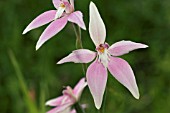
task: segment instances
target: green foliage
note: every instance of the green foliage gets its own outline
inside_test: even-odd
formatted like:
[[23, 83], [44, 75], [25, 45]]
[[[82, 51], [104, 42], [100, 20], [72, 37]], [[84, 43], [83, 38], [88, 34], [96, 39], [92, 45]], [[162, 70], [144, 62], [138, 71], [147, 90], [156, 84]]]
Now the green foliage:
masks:
[[[46, 26], [46, 25], [40, 28], [34, 30], [23, 36], [22, 32], [27, 25], [38, 15], [43, 12], [50, 9], [54, 9], [51, 0], [25, 0], [0, 0], [0, 38], [1, 39], [0, 46], [0, 113], [29, 113], [38, 112], [43, 113], [49, 109], [45, 105], [45, 101], [60, 95], [62, 90], [62, 86], [69, 85], [74, 86], [80, 78], [84, 76], [81, 64], [77, 64], [69, 63], [61, 65], [57, 65], [55, 63], [75, 49], [76, 38], [71, 24], [69, 23], [62, 31], [47, 42], [37, 51], [35, 51], [35, 45], [40, 35]], [[139, 88], [141, 97], [139, 100], [135, 100], [126, 88], [125, 88], [110, 75], [107, 84], [107, 94], [101, 111], [105, 111], [105, 113], [165, 113], [169, 113], [170, 99], [170, 68], [170, 43], [170, 1], [168, 0], [93, 0], [97, 6], [104, 21], [107, 29], [107, 42], [110, 44], [120, 40], [131, 40], [137, 42], [141, 42], [149, 45], [149, 49], [137, 50], [121, 57], [128, 61], [134, 70]], [[75, 0], [76, 9], [80, 10], [84, 13], [84, 17], [87, 28], [88, 28], [89, 14], [89, 0]], [[88, 88], [86, 88], [82, 96], [81, 103], [88, 103], [87, 113], [99, 113], [94, 106], [93, 100]], [[82, 31], [82, 39], [84, 47], [89, 49], [94, 50], [94, 46], [89, 36], [88, 31]], [[13, 51], [14, 55], [10, 53], [8, 51]]]

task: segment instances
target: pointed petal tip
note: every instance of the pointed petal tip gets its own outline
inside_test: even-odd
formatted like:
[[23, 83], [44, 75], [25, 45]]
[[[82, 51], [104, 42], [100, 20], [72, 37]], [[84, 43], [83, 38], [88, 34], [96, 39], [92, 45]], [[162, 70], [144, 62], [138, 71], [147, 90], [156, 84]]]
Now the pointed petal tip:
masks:
[[26, 34], [28, 32], [26, 28], [22, 33], [22, 35]]
[[148, 48], [149, 46], [144, 44], [143, 48]]
[[136, 97], [135, 97], [138, 101], [140, 97], [140, 96]]
[[139, 92], [135, 95], [133, 95], [135, 99], [139, 100], [140, 96]]
[[45, 104], [45, 106], [49, 106], [50, 105], [50, 101], [47, 101]]
[[86, 30], [86, 27], [85, 26], [81, 29]]
[[90, 3], [90, 5], [95, 5], [92, 0]]
[[62, 64], [60, 61], [55, 64]]
[[41, 46], [37, 44], [35, 49], [36, 49], [37, 52], [38, 50], [40, 47]]
[[96, 105], [95, 103], [95, 107], [99, 110], [101, 107], [101, 105]]
[[25, 30], [24, 32], [23, 30], [22, 35], [26, 34]]
[[145, 44], [139, 43], [138, 43], [141, 49], [142, 48], [148, 48], [149, 46]]
[[135, 99], [139, 99], [140, 97], [140, 96], [139, 92], [138, 87], [136, 88], [135, 89], [130, 91], [133, 96]]

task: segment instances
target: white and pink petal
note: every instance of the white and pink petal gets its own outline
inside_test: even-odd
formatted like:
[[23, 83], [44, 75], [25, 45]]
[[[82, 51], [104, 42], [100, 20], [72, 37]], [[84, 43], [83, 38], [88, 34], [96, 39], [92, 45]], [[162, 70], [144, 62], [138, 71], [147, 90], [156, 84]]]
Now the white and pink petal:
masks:
[[121, 55], [129, 53], [131, 51], [142, 48], [147, 48], [148, 46], [144, 44], [134, 42], [130, 41], [120, 41], [118, 42], [117, 42], [114, 44], [110, 46], [108, 50], [111, 55], [116, 56], [121, 56]]
[[130, 65], [124, 60], [120, 58], [112, 57], [110, 57], [110, 61], [108, 65], [108, 68], [111, 74], [122, 84], [129, 90], [136, 99], [139, 99], [139, 93], [138, 88], [134, 74], [134, 73]]
[[100, 15], [96, 6], [92, 1], [90, 4], [90, 15], [89, 30], [90, 36], [95, 45], [98, 46], [101, 44], [104, 44], [106, 36], [106, 29], [103, 21]]
[[59, 97], [58, 97], [54, 99], [52, 99], [46, 102], [46, 105], [51, 106], [57, 106], [62, 104], [65, 97], [66, 96], [61, 96]]
[[36, 28], [40, 27], [54, 20], [56, 14], [56, 10], [50, 10], [48, 11], [47, 11], [43, 13], [34, 19], [26, 28], [23, 32], [23, 34], [25, 34], [31, 30], [35, 29]]
[[86, 63], [90, 62], [96, 57], [96, 53], [87, 49], [79, 49], [74, 51], [66, 57], [60, 60], [57, 64], [62, 64], [67, 62], [82, 63]]
[[44, 43], [55, 35], [63, 29], [67, 23], [67, 17], [63, 17], [61, 18], [56, 20], [51, 23], [44, 31], [40, 37], [38, 41], [36, 46], [36, 50], [38, 50]]
[[68, 21], [72, 22], [76, 24], [82, 28], [82, 29], [86, 30], [86, 28], [85, 24], [83, 20], [83, 15], [80, 11], [76, 11], [76, 12], [71, 13], [68, 18]]
[[93, 97], [96, 108], [99, 109], [101, 108], [103, 97], [106, 85], [107, 79], [107, 69], [102, 65], [104, 64], [102, 64], [96, 60], [97, 61], [95, 61], [88, 67], [86, 75], [88, 85], [91, 93]]
[[87, 85], [87, 83], [85, 79], [86, 78], [82, 78], [74, 88], [73, 90], [74, 94], [75, 95], [77, 99], [79, 99], [82, 93], [82, 92]]

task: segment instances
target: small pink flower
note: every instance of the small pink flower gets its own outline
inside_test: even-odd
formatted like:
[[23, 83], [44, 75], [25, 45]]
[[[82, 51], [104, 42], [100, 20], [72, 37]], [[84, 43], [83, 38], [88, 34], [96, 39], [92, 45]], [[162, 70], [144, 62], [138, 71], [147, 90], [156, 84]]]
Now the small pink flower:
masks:
[[96, 60], [88, 67], [86, 75], [87, 79], [87, 82], [91, 92], [94, 99], [95, 105], [97, 109], [100, 109], [102, 102], [105, 89], [107, 80], [107, 68], [113, 76], [131, 92], [133, 96], [137, 99], [139, 99], [139, 93], [135, 78], [133, 71], [130, 66], [126, 61], [122, 59], [117, 57], [130, 52], [130, 51], [141, 48], [145, 48], [149, 46], [140, 43], [136, 43], [131, 41], [120, 41], [110, 46], [106, 43], [105, 44], [106, 31], [105, 26], [101, 17], [97, 9], [97, 8], [93, 2], [91, 2], [90, 5], [90, 17], [89, 30], [91, 38], [94, 43], [96, 47], [96, 52], [91, 51], [86, 49], [81, 49], [73, 51], [72, 53], [58, 62], [57, 64], [61, 64], [67, 62], [82, 63], [86, 63], [90, 62], [97, 56]]
[[[78, 102], [82, 93], [83, 89], [87, 86], [87, 82], [85, 82], [85, 78], [82, 78], [74, 88], [73, 90], [70, 86], [67, 86], [65, 90], [63, 90], [63, 95], [51, 100], [47, 101], [46, 104], [47, 105], [56, 107], [51, 110], [46, 113], [76, 113], [75, 109], [72, 109], [71, 111], [71, 106]], [[84, 105], [83, 106], [84, 108]]]
[[57, 10], [50, 10], [45, 12], [34, 19], [26, 28], [23, 32], [23, 34], [25, 34], [29, 31], [33, 29], [37, 28], [46, 24], [50, 22], [51, 22], [50, 24], [44, 31], [41, 35], [38, 41], [36, 46], [36, 50], [38, 50], [44, 43], [55, 35], [59, 32], [64, 28], [68, 21], [75, 23], [83, 29], [86, 30], [86, 28], [83, 19], [83, 14], [79, 11], [74, 11], [74, 0], [70, 0], [70, 2], [67, 1], [69, 0], [53, 0], [53, 3], [55, 7]]

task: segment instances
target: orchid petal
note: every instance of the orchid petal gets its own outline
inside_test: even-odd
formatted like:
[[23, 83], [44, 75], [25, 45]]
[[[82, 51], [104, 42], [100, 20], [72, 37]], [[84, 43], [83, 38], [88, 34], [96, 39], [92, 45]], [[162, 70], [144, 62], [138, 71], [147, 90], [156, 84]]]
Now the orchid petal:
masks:
[[102, 102], [105, 89], [107, 80], [107, 70], [100, 62], [96, 61], [94, 62], [88, 67], [86, 77], [87, 77], [87, 81], [89, 88], [94, 100], [96, 108], [99, 109], [100, 109]]
[[42, 45], [43, 44], [48, 40], [58, 33], [60, 31], [63, 29], [67, 22], [67, 17], [63, 17], [61, 18], [56, 20], [49, 25], [42, 34], [39, 39], [36, 46], [36, 50], [38, 50]]
[[95, 58], [96, 54], [96, 53], [87, 49], [79, 49], [74, 51], [66, 57], [60, 60], [57, 64], [60, 64], [68, 62], [81, 63], [86, 63], [90, 62]]
[[76, 12], [71, 13], [68, 18], [69, 21], [75, 23], [83, 29], [86, 30], [86, 27], [83, 20], [83, 15], [80, 11], [76, 11]]
[[67, 109], [74, 103], [68, 103], [60, 106], [56, 106], [58, 107], [51, 109], [53, 110], [51, 110], [46, 113], [60, 113], [66, 109]]
[[47, 11], [43, 13], [34, 19], [26, 28], [23, 32], [22, 34], [26, 34], [27, 32], [31, 30], [42, 26], [50, 22], [55, 18], [56, 10], [49, 10], [51, 11]]
[[103, 21], [99, 13], [97, 8], [93, 2], [91, 2], [90, 5], [90, 17], [89, 30], [90, 36], [95, 45], [97, 46], [101, 44], [104, 44], [106, 35], [106, 29]]
[[74, 0], [70, 0], [70, 3], [74, 10]]
[[111, 74], [122, 84], [129, 90], [136, 99], [139, 99], [139, 93], [135, 78], [133, 71], [128, 63], [124, 60], [120, 58], [110, 57], [110, 61], [108, 65], [108, 68]]
[[137, 49], [143, 48], [147, 48], [148, 46], [144, 44], [134, 42], [130, 41], [120, 41], [110, 46], [108, 50], [110, 54], [114, 56], [118, 56], [129, 53], [131, 51]]
[[63, 96], [59, 96], [61, 97], [58, 97], [54, 99], [52, 99], [46, 102], [46, 105], [53, 106], [57, 106], [62, 104], [63, 100], [65, 97]]
[[74, 90], [73, 91], [77, 99], [79, 99], [82, 93], [83, 89], [87, 86], [87, 81], [86, 83], [85, 78], [82, 78], [74, 88]]
[[53, 4], [56, 9], [57, 9], [61, 6], [59, 5], [63, 2], [60, 0], [53, 0]]

